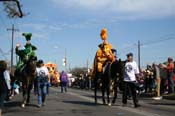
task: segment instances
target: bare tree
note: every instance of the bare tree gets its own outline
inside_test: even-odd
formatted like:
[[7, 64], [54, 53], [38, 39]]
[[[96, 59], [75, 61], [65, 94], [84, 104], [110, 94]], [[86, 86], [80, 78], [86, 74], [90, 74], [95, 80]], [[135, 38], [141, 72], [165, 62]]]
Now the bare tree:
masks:
[[79, 77], [81, 73], [82, 74], [86, 74], [87, 72], [87, 68], [83, 67], [76, 67], [72, 69], [71, 72], [73, 75]]
[[2, 2], [3, 2], [4, 7], [4, 11], [7, 13], [8, 17], [13, 18], [17, 18], [18, 17], [22, 18], [24, 15], [21, 9], [22, 6], [21, 6], [19, 1], [17, 0], [0, 0]]

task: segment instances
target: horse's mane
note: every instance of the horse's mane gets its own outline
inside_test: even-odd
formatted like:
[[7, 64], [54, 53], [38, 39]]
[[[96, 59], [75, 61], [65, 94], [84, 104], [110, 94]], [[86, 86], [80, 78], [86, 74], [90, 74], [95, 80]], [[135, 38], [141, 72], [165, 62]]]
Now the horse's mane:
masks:
[[26, 63], [25, 72], [28, 74], [34, 74], [36, 70], [36, 61], [32, 59], [29, 59]]

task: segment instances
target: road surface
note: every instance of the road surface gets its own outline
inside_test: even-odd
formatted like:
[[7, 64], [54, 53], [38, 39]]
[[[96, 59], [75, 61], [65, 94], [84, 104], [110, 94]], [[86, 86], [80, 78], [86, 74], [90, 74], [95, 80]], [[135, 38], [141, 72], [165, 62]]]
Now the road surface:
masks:
[[69, 90], [66, 94], [60, 93], [60, 88], [52, 88], [51, 87], [49, 96], [47, 96], [47, 105], [41, 108], [37, 108], [37, 96], [32, 95], [31, 102], [26, 108], [21, 108], [20, 105], [20, 101], [22, 100], [22, 96], [20, 95], [15, 96], [10, 102], [5, 104], [6, 108], [4, 112], [3, 111], [3, 116], [174, 116], [175, 114], [175, 101], [164, 100], [158, 101], [153, 100], [149, 98], [140, 98], [140, 101], [141, 107], [137, 108], [134, 108], [130, 99], [128, 102], [128, 106], [126, 107], [122, 107], [121, 96], [120, 94], [115, 105], [111, 107], [102, 105], [101, 103], [101, 99], [98, 100], [99, 104], [96, 105], [92, 102], [94, 101], [93, 97], [93, 93], [92, 91], [73, 89], [69, 89]]

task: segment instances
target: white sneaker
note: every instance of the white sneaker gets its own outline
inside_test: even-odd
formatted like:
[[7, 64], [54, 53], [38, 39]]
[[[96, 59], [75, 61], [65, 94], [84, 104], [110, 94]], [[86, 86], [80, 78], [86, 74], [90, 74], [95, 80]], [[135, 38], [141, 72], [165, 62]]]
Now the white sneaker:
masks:
[[162, 100], [162, 96], [158, 97], [153, 97], [154, 100]]
[[38, 104], [37, 107], [40, 108], [43, 106], [40, 104]]

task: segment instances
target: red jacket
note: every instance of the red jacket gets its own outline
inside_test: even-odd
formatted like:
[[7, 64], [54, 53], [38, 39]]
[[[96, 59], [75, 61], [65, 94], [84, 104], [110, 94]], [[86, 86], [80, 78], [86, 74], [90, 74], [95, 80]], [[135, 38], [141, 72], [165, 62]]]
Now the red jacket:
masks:
[[174, 68], [174, 63], [169, 63], [167, 66], [167, 71], [169, 72], [173, 72]]

